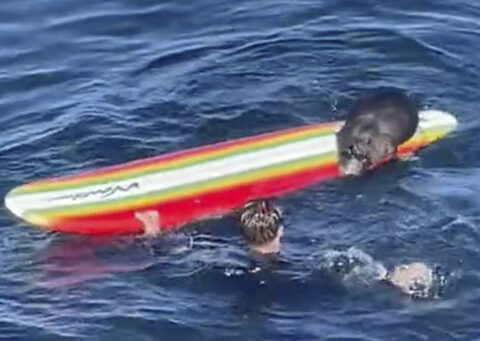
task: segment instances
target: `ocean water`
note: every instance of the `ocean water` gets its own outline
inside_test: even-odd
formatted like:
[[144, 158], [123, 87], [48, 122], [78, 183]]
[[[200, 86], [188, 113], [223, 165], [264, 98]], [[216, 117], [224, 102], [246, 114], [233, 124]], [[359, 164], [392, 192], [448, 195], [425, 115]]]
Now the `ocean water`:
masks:
[[[480, 340], [480, 201], [479, 82], [480, 4], [470, 0], [407, 1], [247, 0], [230, 1], [76, 0], [3, 0], [0, 5], [0, 197], [13, 187], [35, 179], [124, 162], [184, 148], [304, 124], [342, 118], [357, 95], [377, 86], [395, 86], [407, 90], [422, 106], [453, 112], [460, 122], [457, 131], [407, 161], [387, 165], [373, 173], [353, 181], [337, 180], [317, 185], [277, 200], [285, 212], [285, 236], [279, 260], [265, 265], [249, 257], [231, 217], [196, 224], [152, 241], [134, 237], [90, 238], [54, 234], [38, 230], [12, 217], [4, 207], [0, 212], [0, 339], [12, 340]], [[408, 261], [424, 261], [455, 272], [454, 284], [440, 300], [414, 301], [380, 285], [347, 286], [317, 269], [324, 254], [352, 247], [361, 250], [388, 268]]]

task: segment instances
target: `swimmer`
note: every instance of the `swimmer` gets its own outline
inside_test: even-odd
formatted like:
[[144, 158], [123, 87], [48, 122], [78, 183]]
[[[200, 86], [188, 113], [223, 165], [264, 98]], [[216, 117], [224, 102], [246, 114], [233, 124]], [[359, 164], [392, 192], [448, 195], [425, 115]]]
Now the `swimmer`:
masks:
[[[243, 208], [240, 215], [240, 229], [243, 236], [252, 251], [262, 254], [274, 254], [280, 252], [280, 240], [283, 235], [283, 226], [281, 226], [281, 212], [270, 201], [264, 200], [248, 202]], [[135, 213], [135, 218], [142, 223], [144, 231], [144, 236], [149, 237], [154, 237], [161, 234], [160, 219], [158, 212], [154, 210], [140, 211]]]
[[444, 272], [438, 267], [433, 268], [422, 262], [415, 262], [404, 264], [394, 266], [392, 270], [388, 271], [384, 265], [379, 262], [374, 260], [371, 256], [356, 248], [350, 248], [346, 251], [330, 251], [325, 254], [320, 266], [321, 269], [329, 273], [333, 273], [340, 277], [343, 283], [355, 285], [361, 283], [370, 285], [374, 283], [381, 283], [393, 288], [397, 289], [402, 293], [411, 296], [412, 298], [431, 299], [440, 297], [443, 293], [446, 283], [449, 274]]
[[279, 252], [281, 245], [280, 240], [283, 235], [283, 227], [281, 224], [281, 213], [269, 200], [259, 200], [257, 201], [252, 201], [246, 204], [241, 212], [239, 222], [241, 233], [252, 251], [262, 254], [275, 254]]
[[398, 146], [413, 136], [417, 128], [419, 120], [417, 109], [408, 96], [400, 90], [388, 88], [383, 88], [371, 94], [360, 98], [349, 112], [345, 124], [337, 134], [339, 169], [342, 175], [357, 176], [377, 165], [383, 160], [388, 160], [392, 158]]

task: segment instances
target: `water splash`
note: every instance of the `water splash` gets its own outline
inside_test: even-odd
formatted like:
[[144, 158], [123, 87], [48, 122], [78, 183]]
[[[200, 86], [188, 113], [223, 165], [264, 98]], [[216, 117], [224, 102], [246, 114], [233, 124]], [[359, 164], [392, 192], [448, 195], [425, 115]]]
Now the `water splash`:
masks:
[[360, 284], [369, 285], [382, 279], [387, 275], [387, 270], [382, 263], [374, 260], [370, 255], [355, 247], [351, 247], [345, 251], [329, 250], [324, 253], [320, 261], [319, 269], [327, 273], [339, 277], [345, 285]]

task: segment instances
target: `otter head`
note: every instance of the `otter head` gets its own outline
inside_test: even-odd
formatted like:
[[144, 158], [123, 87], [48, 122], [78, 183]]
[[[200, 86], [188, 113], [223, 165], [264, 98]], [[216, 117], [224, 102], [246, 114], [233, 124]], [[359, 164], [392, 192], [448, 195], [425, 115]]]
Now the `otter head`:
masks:
[[395, 149], [392, 139], [388, 135], [382, 134], [373, 134], [370, 132], [366, 132], [357, 135], [352, 142], [339, 150], [339, 167], [342, 175], [356, 176], [361, 174], [372, 167], [376, 166], [380, 161], [386, 158], [391, 157]]

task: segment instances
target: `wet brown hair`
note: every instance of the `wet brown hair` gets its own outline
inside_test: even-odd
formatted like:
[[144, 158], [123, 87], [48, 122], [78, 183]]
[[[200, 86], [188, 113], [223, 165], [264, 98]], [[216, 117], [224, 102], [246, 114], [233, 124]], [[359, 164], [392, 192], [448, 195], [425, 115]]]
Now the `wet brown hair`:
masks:
[[254, 245], [262, 245], [271, 242], [276, 238], [281, 226], [281, 213], [269, 200], [259, 200], [257, 201], [253, 201], [246, 204], [243, 209], [240, 216], [240, 230], [247, 243]]

